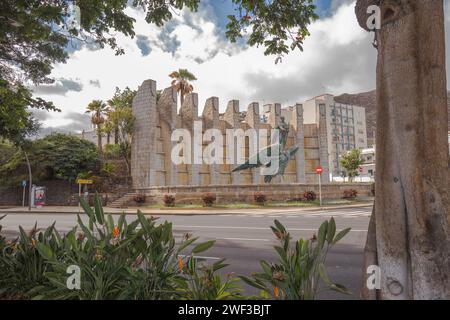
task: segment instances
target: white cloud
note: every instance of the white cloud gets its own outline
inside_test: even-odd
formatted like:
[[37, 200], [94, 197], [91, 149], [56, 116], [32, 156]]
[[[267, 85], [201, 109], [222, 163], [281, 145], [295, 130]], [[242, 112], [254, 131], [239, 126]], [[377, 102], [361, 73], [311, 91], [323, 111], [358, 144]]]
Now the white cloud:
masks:
[[[306, 40], [304, 52], [294, 52], [284, 58], [282, 63], [275, 66], [273, 56], [264, 56], [262, 48], [243, 48], [229, 44], [215, 24], [215, 20], [210, 8], [204, 8], [197, 13], [182, 13], [162, 29], [146, 23], [142, 12], [130, 9], [130, 13], [136, 17], [137, 21], [135, 27], [136, 34], [147, 41], [150, 51], [149, 55], [143, 55], [136, 40], [117, 35], [118, 42], [127, 52], [122, 56], [115, 56], [114, 52], [107, 48], [95, 51], [84, 48], [73, 53], [67, 63], [56, 66], [52, 75], [56, 78], [75, 78], [84, 86], [81, 92], [69, 91], [64, 96], [58, 95], [42, 96], [55, 102], [63, 111], [43, 121], [46, 126], [66, 125], [72, 121], [68, 116], [71, 112], [83, 113], [87, 104], [94, 99], [107, 99], [111, 97], [116, 87], [125, 87], [136, 88], [146, 79], [157, 80], [159, 90], [170, 85], [169, 73], [180, 68], [187, 68], [195, 74], [199, 80], [194, 83], [195, 91], [199, 93], [200, 113], [204, 102], [209, 96], [218, 96], [220, 100], [220, 107], [223, 112], [229, 99], [241, 99], [241, 110], [245, 110], [249, 102], [256, 101], [262, 103], [279, 102], [286, 104], [301, 102], [307, 98], [325, 92], [336, 94], [372, 90], [375, 85], [376, 50], [371, 46], [372, 36], [364, 31], [358, 26], [354, 12], [354, 3], [343, 2], [330, 17], [315, 22], [310, 29], [312, 36]], [[92, 84], [93, 79], [102, 85]]]

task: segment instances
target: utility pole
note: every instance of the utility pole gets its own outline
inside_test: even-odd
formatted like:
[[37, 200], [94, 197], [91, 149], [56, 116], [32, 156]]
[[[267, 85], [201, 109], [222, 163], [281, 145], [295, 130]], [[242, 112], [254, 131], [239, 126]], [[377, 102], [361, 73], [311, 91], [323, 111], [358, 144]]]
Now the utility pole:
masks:
[[28, 211], [31, 211], [32, 192], [32, 174], [31, 167], [28, 156], [26, 151], [24, 149], [24, 152], [27, 164], [29, 176], [29, 196]]

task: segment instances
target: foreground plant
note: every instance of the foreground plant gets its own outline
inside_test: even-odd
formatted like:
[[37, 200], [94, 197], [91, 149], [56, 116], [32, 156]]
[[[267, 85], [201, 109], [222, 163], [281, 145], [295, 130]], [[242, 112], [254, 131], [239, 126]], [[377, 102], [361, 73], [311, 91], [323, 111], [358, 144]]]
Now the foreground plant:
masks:
[[[350, 228], [345, 229], [336, 234], [336, 224], [333, 218], [322, 223], [319, 229], [317, 239], [306, 240], [301, 239], [291, 244], [291, 237], [283, 225], [277, 220], [275, 220], [275, 226], [270, 227], [281, 244], [274, 247], [278, 254], [279, 258], [279, 262], [271, 264], [264, 260], [260, 262], [263, 272], [253, 274], [252, 280], [245, 276], [239, 276], [243, 281], [251, 286], [261, 290], [261, 296], [265, 298], [270, 298], [286, 300], [309, 300], [314, 299], [319, 292], [326, 290], [332, 290], [346, 294], [351, 294], [344, 286], [338, 284], [332, 283], [327, 274], [325, 263], [326, 257], [329, 250], [350, 231]], [[325, 286], [320, 288], [320, 279]]]
[[[229, 265], [224, 264], [224, 259], [218, 261], [211, 265], [207, 265], [200, 259], [198, 259], [191, 255], [192, 256], [186, 258], [186, 265], [180, 257], [180, 268], [183, 272], [185, 276], [182, 281], [179, 281], [179, 287], [178, 291], [182, 299], [191, 300], [218, 300], [237, 299], [242, 298], [241, 294], [242, 290], [238, 283], [240, 279], [229, 273], [224, 281], [221, 276], [216, 273], [219, 271]], [[192, 251], [195, 253], [196, 249]]]
[[52, 225], [42, 232], [36, 226], [28, 233], [23, 230], [23, 228], [19, 227], [20, 234], [19, 237], [12, 241], [7, 241], [0, 236], [0, 297], [8, 299], [27, 299], [31, 297], [30, 290], [38, 286], [44, 286], [49, 284], [47, 279], [44, 274], [51, 269], [37, 249], [37, 244], [44, 244], [59, 254], [63, 248], [58, 246], [55, 241], [54, 231], [54, 225]]
[[[222, 259], [210, 265], [197, 255], [211, 248], [216, 241], [209, 241], [196, 244], [197, 238], [192, 238], [190, 234], [184, 235], [179, 243], [175, 241], [171, 222], [157, 223], [154, 217], [147, 218], [139, 211], [135, 220], [129, 222], [123, 213], [115, 222], [112, 216], [104, 213], [100, 199], [96, 194], [93, 209], [82, 199], [81, 204], [88, 220], [78, 217], [78, 225], [62, 236], [53, 225], [42, 231], [38, 230], [36, 225], [28, 234], [20, 227], [20, 237], [10, 242], [0, 236], [0, 298], [15, 299], [136, 299], [155, 299], [220, 300], [242, 298], [242, 291], [238, 283], [240, 279], [230, 274], [225, 276], [218, 274], [227, 266]], [[328, 288], [346, 293], [345, 288], [329, 281], [324, 264], [328, 250], [348, 233], [349, 228], [336, 234], [336, 228], [333, 218], [320, 226], [317, 241], [300, 240], [294, 244], [290, 244], [290, 235], [277, 220], [272, 229], [282, 245], [275, 247], [280, 257], [280, 263], [271, 265], [265, 261], [261, 262], [264, 272], [254, 275], [254, 279], [239, 277], [246, 282], [262, 290], [262, 297], [281, 299], [313, 299], [318, 291], [319, 275]], [[70, 287], [68, 271], [74, 267], [80, 270], [79, 285], [75, 289]]]

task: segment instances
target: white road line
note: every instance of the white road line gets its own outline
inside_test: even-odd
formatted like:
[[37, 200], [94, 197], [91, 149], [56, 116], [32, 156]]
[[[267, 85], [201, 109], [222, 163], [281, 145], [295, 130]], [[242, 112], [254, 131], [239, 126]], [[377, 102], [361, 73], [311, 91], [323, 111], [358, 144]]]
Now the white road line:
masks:
[[[217, 257], [201, 256], [194, 256], [194, 258], [202, 259], [211, 260], [220, 260], [224, 258], [221, 258]], [[178, 256], [184, 258], [188, 256], [184, 255], [180, 255]]]
[[[221, 238], [224, 240], [228, 240], [245, 241], [261, 241], [268, 242], [272, 240], [267, 239], [260, 239], [244, 238]], [[220, 240], [219, 238], [218, 240]]]
[[[259, 227], [229, 226], [206, 226], [208, 225], [202, 226], [178, 225], [175, 225], [175, 230], [178, 228], [190, 228], [194, 229], [195, 228], [199, 229], [203, 228], [208, 229], [236, 229], [255, 230], [270, 230], [270, 228], [266, 227]], [[317, 228], [288, 228], [288, 231], [317, 231]], [[356, 229], [352, 229], [351, 232], [367, 232], [367, 230]]]

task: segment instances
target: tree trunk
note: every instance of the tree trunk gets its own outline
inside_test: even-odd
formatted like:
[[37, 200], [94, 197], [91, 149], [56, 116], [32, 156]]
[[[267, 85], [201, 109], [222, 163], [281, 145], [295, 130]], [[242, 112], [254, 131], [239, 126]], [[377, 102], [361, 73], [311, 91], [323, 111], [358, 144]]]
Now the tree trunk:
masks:
[[[382, 21], [381, 28], [377, 33], [378, 56], [377, 75], [377, 124], [376, 143], [377, 147], [376, 192], [374, 211], [370, 225], [365, 254], [365, 267], [371, 264], [378, 264], [381, 269], [381, 289], [376, 293], [366, 289], [366, 277], [363, 281], [362, 293], [364, 298], [393, 299], [450, 299], [450, 269], [449, 152], [447, 138], [448, 123], [445, 60], [443, 0], [382, 0], [380, 4]], [[367, 18], [364, 8], [378, 1], [358, 0], [356, 11], [359, 22], [364, 29]]]
[[184, 95], [181, 91], [180, 96], [180, 106], [182, 107], [184, 103]]
[[99, 153], [102, 154], [102, 142], [101, 125], [99, 124], [97, 124], [97, 131], [98, 147]]
[[119, 144], [119, 129], [120, 128], [116, 127], [114, 129], [114, 143], [115, 145]]

